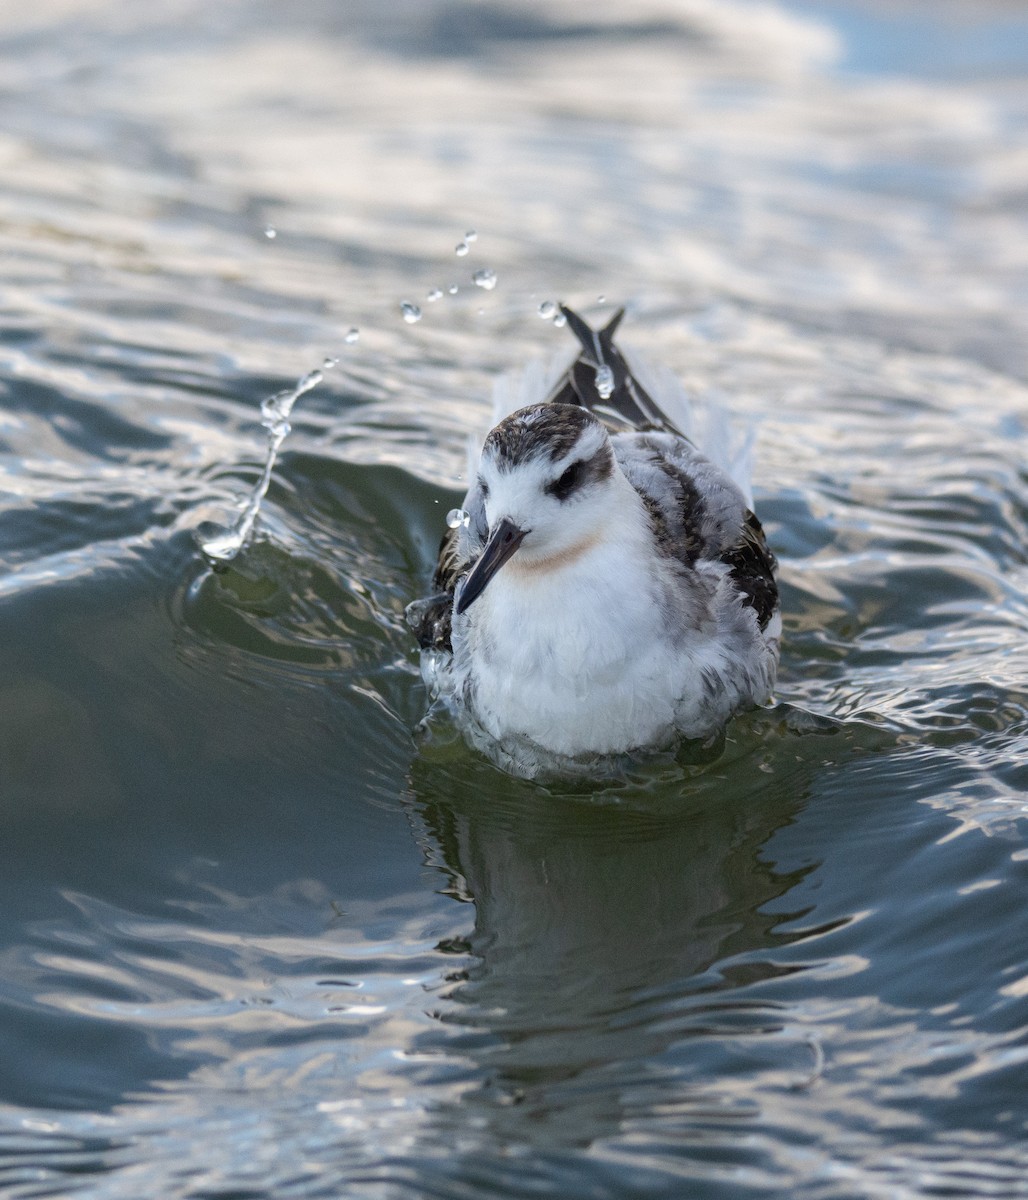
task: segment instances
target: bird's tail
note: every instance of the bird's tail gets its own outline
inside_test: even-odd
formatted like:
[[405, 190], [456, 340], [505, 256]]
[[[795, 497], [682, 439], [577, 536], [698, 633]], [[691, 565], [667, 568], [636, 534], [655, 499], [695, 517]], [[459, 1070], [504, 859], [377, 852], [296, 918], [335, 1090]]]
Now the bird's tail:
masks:
[[[625, 311], [620, 308], [603, 329], [594, 331], [572, 310], [562, 305], [561, 310], [580, 345], [580, 354], [569, 366], [565, 354], [530, 361], [522, 369], [504, 373], [494, 381], [491, 427], [514, 411], [542, 401], [577, 404], [589, 409], [614, 432], [638, 429], [655, 429], [681, 434], [731, 477], [752, 505], [752, 461], [756, 432], [755, 424], [741, 430], [718, 394], [709, 391], [701, 398], [691, 398], [675, 375], [665, 367], [652, 363], [633, 349], [627, 356], [612, 342]], [[468, 440], [468, 480], [477, 474], [481, 446], [488, 430], [477, 430]]]

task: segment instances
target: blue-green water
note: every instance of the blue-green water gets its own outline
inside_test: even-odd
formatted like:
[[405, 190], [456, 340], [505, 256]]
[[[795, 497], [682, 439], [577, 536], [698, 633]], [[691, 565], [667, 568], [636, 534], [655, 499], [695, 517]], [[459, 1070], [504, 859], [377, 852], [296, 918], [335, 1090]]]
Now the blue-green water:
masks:
[[[501, 1197], [1011, 1197], [1028, 1195], [1028, 843], [1028, 11], [1021, 4], [721, 3], [366, 3], [41, 0], [0, 10], [0, 164], [0, 1194], [14, 1198]], [[641, 765], [636, 778], [596, 795], [508, 780], [457, 741], [413, 735], [426, 703], [402, 606], [424, 590], [446, 511], [460, 496], [466, 434], [486, 422], [494, 375], [570, 345], [536, 310], [557, 297], [594, 313], [628, 301], [626, 339], [758, 429], [756, 502], [781, 563], [786, 632], [777, 707], [734, 722], [723, 757], [705, 766]], [[192, 539], [200, 522], [231, 520], [261, 471], [260, 400], [336, 356], [321, 385], [300, 400], [253, 542], [226, 572], [211, 572]], [[476, 289], [471, 272], [488, 267], [499, 285]]]

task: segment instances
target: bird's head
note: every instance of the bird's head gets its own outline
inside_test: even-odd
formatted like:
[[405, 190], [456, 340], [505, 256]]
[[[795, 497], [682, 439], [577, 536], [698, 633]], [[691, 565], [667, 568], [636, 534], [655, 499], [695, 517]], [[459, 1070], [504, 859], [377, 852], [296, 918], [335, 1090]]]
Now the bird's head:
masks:
[[477, 483], [484, 504], [489, 533], [487, 543], [464, 583], [457, 600], [457, 613], [465, 612], [500, 569], [516, 555], [517, 568], [531, 572], [554, 569], [578, 556], [601, 538], [616, 499], [615, 477], [619, 472], [605, 427], [584, 408], [569, 404], [543, 404], [526, 407], [505, 418], [489, 434], [484, 444]]

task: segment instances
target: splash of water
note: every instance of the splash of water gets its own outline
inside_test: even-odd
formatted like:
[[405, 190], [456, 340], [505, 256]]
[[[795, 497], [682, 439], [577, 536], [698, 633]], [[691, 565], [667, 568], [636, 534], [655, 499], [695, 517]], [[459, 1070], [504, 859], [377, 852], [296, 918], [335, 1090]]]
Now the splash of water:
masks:
[[270, 484], [273, 469], [280, 449], [290, 430], [289, 418], [295, 401], [323, 381], [323, 370], [315, 369], [303, 376], [293, 388], [280, 391], [265, 399], [261, 404], [262, 424], [268, 432], [265, 462], [262, 472], [241, 514], [231, 526], [221, 526], [211, 523], [202, 524], [195, 534], [201, 552], [214, 564], [224, 564], [233, 560], [245, 544], [249, 537]]
[[[301, 378], [295, 386], [266, 398], [261, 404], [262, 424], [268, 432], [265, 460], [260, 476], [237, 519], [227, 526], [205, 521], [195, 532], [194, 537], [202, 553], [212, 564], [221, 565], [232, 561], [245, 546], [251, 534], [268, 490], [279, 451], [290, 430], [289, 418], [294, 404], [302, 395], [323, 381], [323, 371], [337, 366], [338, 357], [325, 357], [321, 369], [312, 370]], [[490, 291], [496, 288], [498, 279], [495, 271], [485, 266], [472, 274], [472, 282], [479, 288]], [[414, 301], [404, 300], [400, 304], [401, 317], [406, 324], [417, 324], [423, 317], [422, 309]], [[479, 236], [475, 230], [469, 229], [455, 247], [457, 257], [466, 257]], [[553, 319], [555, 324], [564, 324], [564, 319], [551, 300], [539, 306], [539, 315]], [[457, 528], [468, 523], [470, 518], [463, 510], [454, 509], [447, 515], [449, 528]], [[432, 287], [426, 295], [427, 302], [435, 302], [445, 296], [441, 287]], [[360, 335], [357, 327], [351, 327], [343, 339], [348, 346], [356, 343]], [[262, 231], [269, 240], [278, 237], [278, 231], [269, 225]], [[456, 295], [460, 290], [458, 284], [450, 284], [445, 294]], [[602, 364], [597, 379], [598, 389], [603, 393]]]

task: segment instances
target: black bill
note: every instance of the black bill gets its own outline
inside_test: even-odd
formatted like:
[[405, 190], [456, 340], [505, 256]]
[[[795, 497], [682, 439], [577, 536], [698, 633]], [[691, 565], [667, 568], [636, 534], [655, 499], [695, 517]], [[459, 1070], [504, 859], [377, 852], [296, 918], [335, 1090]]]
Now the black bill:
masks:
[[505, 517], [498, 522], [480, 556], [461, 587], [456, 607], [457, 614], [462, 614], [479, 596], [496, 573], [518, 549], [527, 531], [521, 529]]

